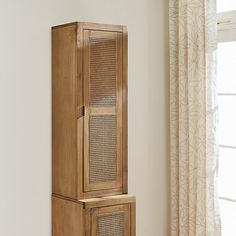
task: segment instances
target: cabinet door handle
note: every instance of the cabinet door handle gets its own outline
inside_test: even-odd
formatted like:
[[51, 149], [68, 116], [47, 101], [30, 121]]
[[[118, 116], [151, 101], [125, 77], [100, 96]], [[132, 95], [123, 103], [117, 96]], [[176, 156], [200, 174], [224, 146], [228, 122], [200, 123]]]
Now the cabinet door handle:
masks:
[[77, 119], [81, 118], [81, 117], [85, 116], [85, 106], [81, 106], [83, 107], [78, 107], [77, 112]]

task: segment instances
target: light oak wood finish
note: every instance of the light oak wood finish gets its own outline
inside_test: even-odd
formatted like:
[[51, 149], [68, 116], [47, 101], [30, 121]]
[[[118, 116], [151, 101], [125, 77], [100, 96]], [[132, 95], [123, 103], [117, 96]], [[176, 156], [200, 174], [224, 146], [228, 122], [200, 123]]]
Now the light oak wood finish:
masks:
[[122, 145], [123, 165], [123, 191], [124, 193], [128, 193], [128, 34], [127, 27], [123, 25], [123, 54], [122, 52], [123, 58], [123, 66], [122, 70], [123, 74], [122, 87], [122, 97], [123, 95], [122, 102], [123, 102], [122, 107]]
[[64, 200], [59, 198], [53, 197], [52, 200], [52, 236], [83, 236], [85, 232], [85, 228], [90, 226], [85, 224], [90, 222], [85, 217], [85, 213], [83, 209], [83, 206], [77, 203], [70, 201]]
[[[92, 209], [91, 233], [91, 236], [100, 236], [110, 234], [108, 235], [124, 236], [122, 235], [129, 236], [130, 236], [131, 227], [130, 220], [131, 213], [130, 210], [130, 204], [125, 204], [127, 205], [119, 205], [107, 207], [99, 208]], [[108, 217], [106, 218], [112, 217], [111, 219], [104, 223], [99, 227], [99, 222], [101, 217]], [[102, 233], [99, 232], [99, 228], [104, 232]], [[121, 218], [121, 222], [116, 222], [120, 219], [118, 218]], [[114, 230], [115, 232], [110, 233], [111, 230]], [[120, 215], [120, 217], [113, 217], [117, 215], [117, 216]], [[102, 229], [105, 228], [107, 229]]]
[[128, 85], [127, 81], [128, 75], [128, 36], [126, 27], [118, 25], [112, 25], [76, 22], [52, 27], [52, 157], [52, 170], [53, 174], [52, 197], [52, 236], [136, 236], [136, 200], [134, 196], [126, 194], [128, 190], [128, 116], [127, 101]]
[[132, 195], [122, 194], [124, 195], [118, 195], [105, 197], [88, 199], [80, 200], [79, 203], [82, 204], [85, 209], [92, 208], [110, 206], [123, 204], [134, 203], [136, 202], [136, 197]]
[[[122, 33], [108, 31], [104, 31], [84, 30], [84, 61], [83, 65], [84, 69], [84, 103], [86, 108], [84, 132], [84, 167], [85, 191], [94, 191], [104, 189], [121, 188], [122, 186], [122, 136]], [[108, 118], [113, 114], [117, 117], [116, 122], [117, 122], [116, 133], [117, 137], [116, 146], [117, 144], [116, 153], [116, 159], [117, 163], [116, 172], [116, 180], [111, 181], [101, 181], [98, 183], [91, 183], [91, 165], [90, 161], [91, 149], [90, 143], [91, 137], [89, 122], [91, 117], [98, 117], [102, 115]], [[92, 82], [93, 76], [93, 69], [91, 64], [94, 64], [96, 72], [105, 78], [100, 78], [95, 75], [95, 80], [105, 80], [106, 72], [107, 71], [111, 71], [111, 78], [114, 72], [116, 73], [116, 80], [113, 84], [116, 88], [116, 106], [108, 103], [112, 101], [107, 100], [106, 104], [101, 103], [98, 107], [93, 105], [93, 88]], [[107, 39], [105, 45], [109, 46], [110, 42], [115, 44], [115, 50], [112, 46], [109, 51], [105, 48], [103, 48], [104, 52], [103, 57], [103, 63], [106, 63], [106, 67], [102, 68], [100, 61], [96, 60], [95, 62], [91, 63], [94, 59], [92, 53], [92, 46], [91, 39], [96, 42], [95, 53], [96, 59], [99, 59], [98, 55], [103, 43], [99, 43], [105, 39]], [[96, 100], [105, 92], [111, 92], [111, 83], [108, 87], [110, 91], [102, 91], [104, 86], [95, 89], [100, 89], [100, 92], [94, 91], [98, 96]], [[112, 62], [111, 55], [116, 59], [116, 65]], [[104, 169], [103, 171], [109, 175], [109, 170]], [[116, 71], [112, 71], [113, 67], [116, 68]], [[106, 56], [108, 56], [108, 60], [106, 60]], [[107, 70], [102, 72], [102, 69]], [[102, 160], [105, 161], [105, 156]], [[98, 164], [96, 168], [99, 168]]]
[[[55, 197], [55, 195], [52, 199], [52, 218], [53, 216], [52, 225], [52, 236], [99, 236], [99, 228], [106, 232], [103, 226], [109, 230], [117, 230], [117, 232], [122, 232], [121, 236], [135, 236], [135, 196], [124, 195], [124, 196], [109, 197], [93, 199], [88, 200], [84, 200], [77, 202]], [[117, 225], [117, 219], [122, 221]], [[112, 219], [117, 216], [120, 217], [115, 220]], [[110, 235], [115, 235], [114, 232], [108, 232], [112, 234]]]
[[77, 146], [76, 142], [77, 142], [76, 132], [77, 128], [76, 123], [76, 110], [77, 104], [76, 100], [77, 96], [76, 90], [77, 82], [77, 75], [76, 71], [77, 65], [76, 41], [77, 41], [75, 33], [77, 28], [75, 24], [71, 24], [61, 30], [61, 28], [57, 28], [52, 31], [52, 107], [52, 158], [53, 192], [73, 198], [77, 198], [77, 169], [76, 171], [77, 159], [76, 151]]
[[[128, 187], [127, 172], [128, 168], [127, 153], [127, 92], [127, 31], [125, 26], [88, 23], [79, 23], [75, 22], [51, 28], [52, 29], [52, 129], [53, 181], [53, 193], [62, 196], [72, 199], [77, 200], [95, 197], [115, 195], [128, 192]], [[117, 116], [116, 124], [117, 136], [117, 175], [115, 180], [95, 183], [91, 183], [91, 172], [89, 156], [90, 139], [89, 134], [89, 119], [91, 115], [113, 115]], [[107, 39], [116, 40], [116, 59], [117, 63], [116, 68], [116, 106], [91, 106], [90, 101], [89, 87], [90, 79], [90, 37], [100, 40]]]
[[131, 209], [131, 218], [130, 216], [131, 222], [131, 236], [136, 236], [136, 199], [134, 203], [133, 201], [130, 205]]
[[84, 29], [86, 29], [91, 30], [89, 29], [95, 30], [106, 31], [123, 32], [124, 25], [119, 25], [103, 24], [99, 23], [83, 22], [72, 22], [70, 23], [63, 24], [61, 25], [53, 26], [52, 29], [68, 27], [68, 26], [75, 25], [79, 24]]

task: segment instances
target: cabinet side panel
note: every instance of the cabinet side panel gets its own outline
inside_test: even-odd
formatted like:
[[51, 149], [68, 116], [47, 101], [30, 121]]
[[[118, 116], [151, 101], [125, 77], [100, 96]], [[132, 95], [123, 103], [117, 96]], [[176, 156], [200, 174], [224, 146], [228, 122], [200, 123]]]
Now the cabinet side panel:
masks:
[[76, 171], [77, 162], [76, 157], [76, 78], [77, 74], [76, 41], [76, 24], [65, 27], [52, 29], [52, 151], [53, 193], [76, 199], [77, 185], [76, 180], [77, 176]]
[[59, 198], [53, 197], [52, 200], [52, 236], [84, 236], [84, 220], [83, 216], [84, 216], [82, 207], [80, 204], [70, 201], [64, 200]]

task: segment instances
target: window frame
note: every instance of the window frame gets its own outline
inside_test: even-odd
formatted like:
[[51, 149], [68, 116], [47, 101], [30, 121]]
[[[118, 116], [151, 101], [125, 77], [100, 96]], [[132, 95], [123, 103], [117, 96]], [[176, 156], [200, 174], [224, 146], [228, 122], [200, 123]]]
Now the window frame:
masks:
[[[218, 43], [232, 42], [235, 41], [236, 43], [236, 9], [235, 11], [231, 11], [223, 12], [218, 13], [218, 19], [217, 23], [218, 27], [217, 31], [218, 31]], [[223, 196], [219, 195], [219, 199], [222, 200], [234, 203], [236, 203], [236, 199], [233, 199], [226, 196]], [[236, 146], [224, 145], [219, 143], [218, 147], [220, 148], [235, 149], [236, 149]], [[235, 96], [236, 98], [236, 92], [234, 93], [217, 93], [217, 96]]]

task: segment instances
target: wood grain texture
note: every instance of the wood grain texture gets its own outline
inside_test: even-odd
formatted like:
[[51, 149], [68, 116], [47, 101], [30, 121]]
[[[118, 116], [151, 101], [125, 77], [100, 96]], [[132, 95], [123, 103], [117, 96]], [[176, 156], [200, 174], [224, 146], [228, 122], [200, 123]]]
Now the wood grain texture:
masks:
[[83, 213], [83, 215], [85, 220], [84, 224], [85, 222], [85, 236], [91, 236], [91, 230], [92, 232], [91, 227], [92, 224], [91, 219], [91, 209], [85, 209]]
[[135, 196], [131, 195], [128, 195], [124, 194], [122, 195], [118, 195], [105, 197], [88, 199], [84, 199], [79, 201], [79, 203], [83, 205], [83, 207], [87, 209], [88, 208], [104, 207], [107, 206], [117, 205], [130, 203], [134, 203], [136, 200]]
[[119, 205], [107, 207], [102, 207], [98, 208], [98, 210], [93, 213], [92, 214], [92, 236], [114, 235], [119, 236], [130, 236], [130, 204], [125, 204], [123, 205]]
[[[84, 44], [83, 65], [84, 85], [84, 103], [86, 112], [85, 116], [84, 131], [84, 188], [85, 192], [103, 190], [122, 187], [122, 33], [104, 31], [84, 30], [84, 36], [83, 40]], [[115, 133], [106, 132], [104, 127], [103, 131], [99, 130], [102, 124], [98, 123], [99, 117], [104, 117], [102, 121], [109, 119], [111, 113], [116, 115], [116, 122]], [[117, 150], [109, 150], [115, 153], [116, 158], [111, 159], [111, 155], [106, 156], [107, 150], [112, 147], [103, 142], [105, 141], [112, 140], [114, 134], [116, 137], [116, 145], [113, 147]], [[111, 180], [108, 179], [114, 172], [112, 168], [100, 170], [100, 169], [109, 165], [112, 167], [113, 163], [115, 166], [116, 178]], [[101, 138], [100, 149], [100, 155], [92, 146], [93, 143], [97, 145]], [[91, 160], [96, 161], [96, 167], [101, 171], [94, 172]], [[93, 126], [95, 129], [97, 125], [96, 133], [94, 132], [95, 137], [94, 138], [91, 132]], [[94, 180], [93, 176], [97, 176], [97, 181], [93, 182], [90, 180]], [[91, 119], [95, 121], [92, 127]], [[103, 152], [103, 160], [100, 161], [100, 159]], [[103, 143], [106, 150], [101, 147]], [[92, 152], [97, 155], [93, 157]], [[111, 50], [107, 50], [107, 45]], [[115, 97], [115, 102], [111, 99]], [[102, 164], [106, 162], [106, 158], [108, 158], [106, 164]], [[107, 88], [112, 89], [108, 91]]]
[[128, 36], [127, 27], [123, 26], [123, 50], [122, 54], [123, 58], [123, 66], [122, 70], [123, 74], [122, 87], [122, 97], [123, 95], [122, 104], [122, 145], [123, 165], [123, 193], [128, 193]]
[[71, 24], [66, 27], [60, 28], [56, 28], [52, 30], [52, 166], [53, 192], [73, 198], [77, 198], [77, 192], [76, 188], [77, 184], [77, 172], [76, 167], [77, 163], [76, 142], [76, 131], [77, 127], [76, 122], [76, 93], [77, 59], [76, 50], [77, 52], [76, 36], [75, 31], [76, 33], [77, 24]]
[[99, 197], [107, 196], [118, 195], [123, 193], [123, 188], [121, 187], [119, 188], [113, 188], [109, 189], [101, 190], [86, 192], [82, 192], [81, 194], [82, 198], [78, 198], [78, 200], [82, 199], [86, 199], [90, 198]]
[[77, 26], [77, 74], [78, 78], [77, 95], [77, 109], [82, 110], [82, 116], [78, 117], [77, 122], [77, 199], [79, 199], [83, 198], [82, 194], [84, 181], [83, 180], [83, 164], [84, 148], [83, 150], [84, 144], [84, 119], [85, 111], [84, 104], [83, 77], [83, 29], [82, 27], [79, 23]]
[[59, 198], [53, 197], [52, 200], [52, 236], [84, 236], [84, 223], [86, 219], [85, 217], [84, 219], [84, 211], [81, 205], [77, 203], [71, 201], [67, 201]]
[[130, 209], [131, 213], [130, 217], [131, 227], [130, 226], [131, 230], [131, 234], [129, 235], [134, 236], [136, 236], [136, 200], [134, 203], [133, 201], [130, 205]]
[[122, 95], [123, 93], [122, 88], [123, 80], [122, 82], [123, 76], [123, 59], [122, 61], [123, 54], [122, 56], [123, 48], [122, 33], [117, 33], [117, 66], [116, 70], [117, 78], [117, 99], [116, 103], [117, 123], [117, 186], [123, 186], [123, 170], [124, 172], [123, 165], [123, 151], [122, 147], [123, 139], [123, 131], [122, 127], [123, 123], [123, 118], [122, 113], [123, 115], [123, 109], [122, 105], [123, 103], [123, 99]]
[[99, 210], [100, 209], [96, 208], [92, 210], [91, 213], [91, 236], [97, 236], [97, 219], [99, 214]]
[[[127, 32], [126, 27], [92, 23], [75, 23], [77, 22], [52, 27], [52, 151], [53, 193], [67, 198], [81, 200], [79, 199], [115, 195], [128, 192], [128, 163], [127, 132], [128, 128], [127, 119], [127, 61]], [[83, 39], [89, 37], [90, 33], [94, 37], [104, 37], [112, 39], [117, 38], [117, 69], [116, 73], [117, 79], [117, 89], [116, 106], [97, 107], [89, 106], [89, 65], [84, 62], [89, 60], [88, 42]], [[94, 184], [90, 185], [89, 173], [90, 169], [88, 156], [89, 154], [89, 128], [88, 113], [96, 115], [110, 115], [117, 114], [117, 145], [118, 149], [117, 170], [117, 181], [113, 181]], [[83, 110], [83, 105], [85, 108], [85, 113]]]
[[89, 43], [90, 31], [88, 30], [84, 30], [83, 33], [83, 83], [84, 103], [85, 108], [84, 127], [84, 144], [83, 151], [84, 149], [83, 160], [84, 165], [83, 174], [84, 174], [83, 178], [84, 191], [90, 191], [89, 174], [89, 123], [89, 96], [90, 78], [90, 74], [89, 63], [90, 59], [89, 50]]
[[[135, 197], [130, 195], [123, 195], [119, 196], [108, 197], [103, 199], [97, 198], [84, 200], [80, 202], [72, 201], [65, 199], [52, 196], [52, 236], [97, 236], [97, 233], [99, 217], [112, 215], [113, 216], [118, 213], [124, 214], [124, 221], [122, 226], [124, 232], [124, 236], [135, 236]], [[116, 218], [112, 218], [108, 221], [115, 226], [117, 222], [115, 222]], [[109, 225], [106, 226], [109, 228]]]
[[98, 23], [84, 22], [70, 22], [72, 23], [68, 23], [60, 25], [53, 26], [52, 29], [54, 29], [66, 27], [73, 25], [80, 25], [78, 26], [82, 28], [82, 30], [90, 30], [107, 31], [122, 32], [123, 30], [123, 26], [121, 25], [114, 25]]
[[[113, 221], [113, 214], [117, 212], [124, 212], [125, 220], [117, 219], [124, 223], [120, 232], [124, 232], [124, 236], [135, 236], [136, 232], [135, 207], [135, 196], [123, 194], [128, 192], [128, 127], [127, 100], [128, 58], [128, 36], [126, 27], [112, 25], [88, 23], [74, 23], [52, 27], [52, 173], [53, 184], [52, 209], [52, 236], [97, 236], [98, 227], [104, 233], [102, 225]], [[90, 115], [97, 116], [104, 116], [105, 121], [107, 116], [116, 116], [116, 149], [117, 156], [115, 180], [97, 182], [91, 184], [89, 151], [90, 133], [89, 119]], [[103, 61], [113, 73], [111, 68], [115, 68], [115, 82], [108, 82], [108, 88], [116, 88], [116, 96], [109, 96], [108, 104], [99, 98], [110, 91], [101, 92], [96, 90], [96, 85], [90, 92], [90, 62], [89, 39], [91, 35], [96, 45], [101, 40], [112, 49], [113, 47], [109, 40], [116, 42], [116, 55], [107, 54], [109, 59], [116, 58], [116, 67], [110, 67], [109, 61]], [[111, 214], [109, 220], [104, 219], [98, 224], [99, 217]], [[103, 84], [103, 75], [98, 78], [94, 72], [94, 79]], [[90, 95], [91, 91], [95, 92], [92, 103]], [[114, 222], [114, 227], [120, 227], [121, 223]], [[96, 67], [101, 72], [99, 63]], [[110, 117], [107, 124], [113, 121]], [[95, 57], [99, 54], [95, 51]], [[111, 225], [107, 224], [108, 230]], [[98, 95], [98, 101], [95, 100]]]
[[108, 24], [94, 23], [82, 22], [84, 23], [80, 23], [83, 25], [83, 29], [92, 30], [104, 31], [108, 31], [113, 32], [111, 31], [118, 32], [122, 32], [123, 30], [123, 26], [121, 25], [112, 25]]
[[103, 190], [97, 191], [83, 192], [79, 187], [79, 191], [78, 196], [81, 196], [77, 198], [79, 199], [75, 199], [65, 196], [55, 193], [52, 194], [53, 196], [69, 200], [77, 202], [83, 199], [87, 199], [107, 196], [111, 196], [115, 195], [115, 196], [119, 195], [123, 193], [123, 189], [122, 188], [112, 189]]

